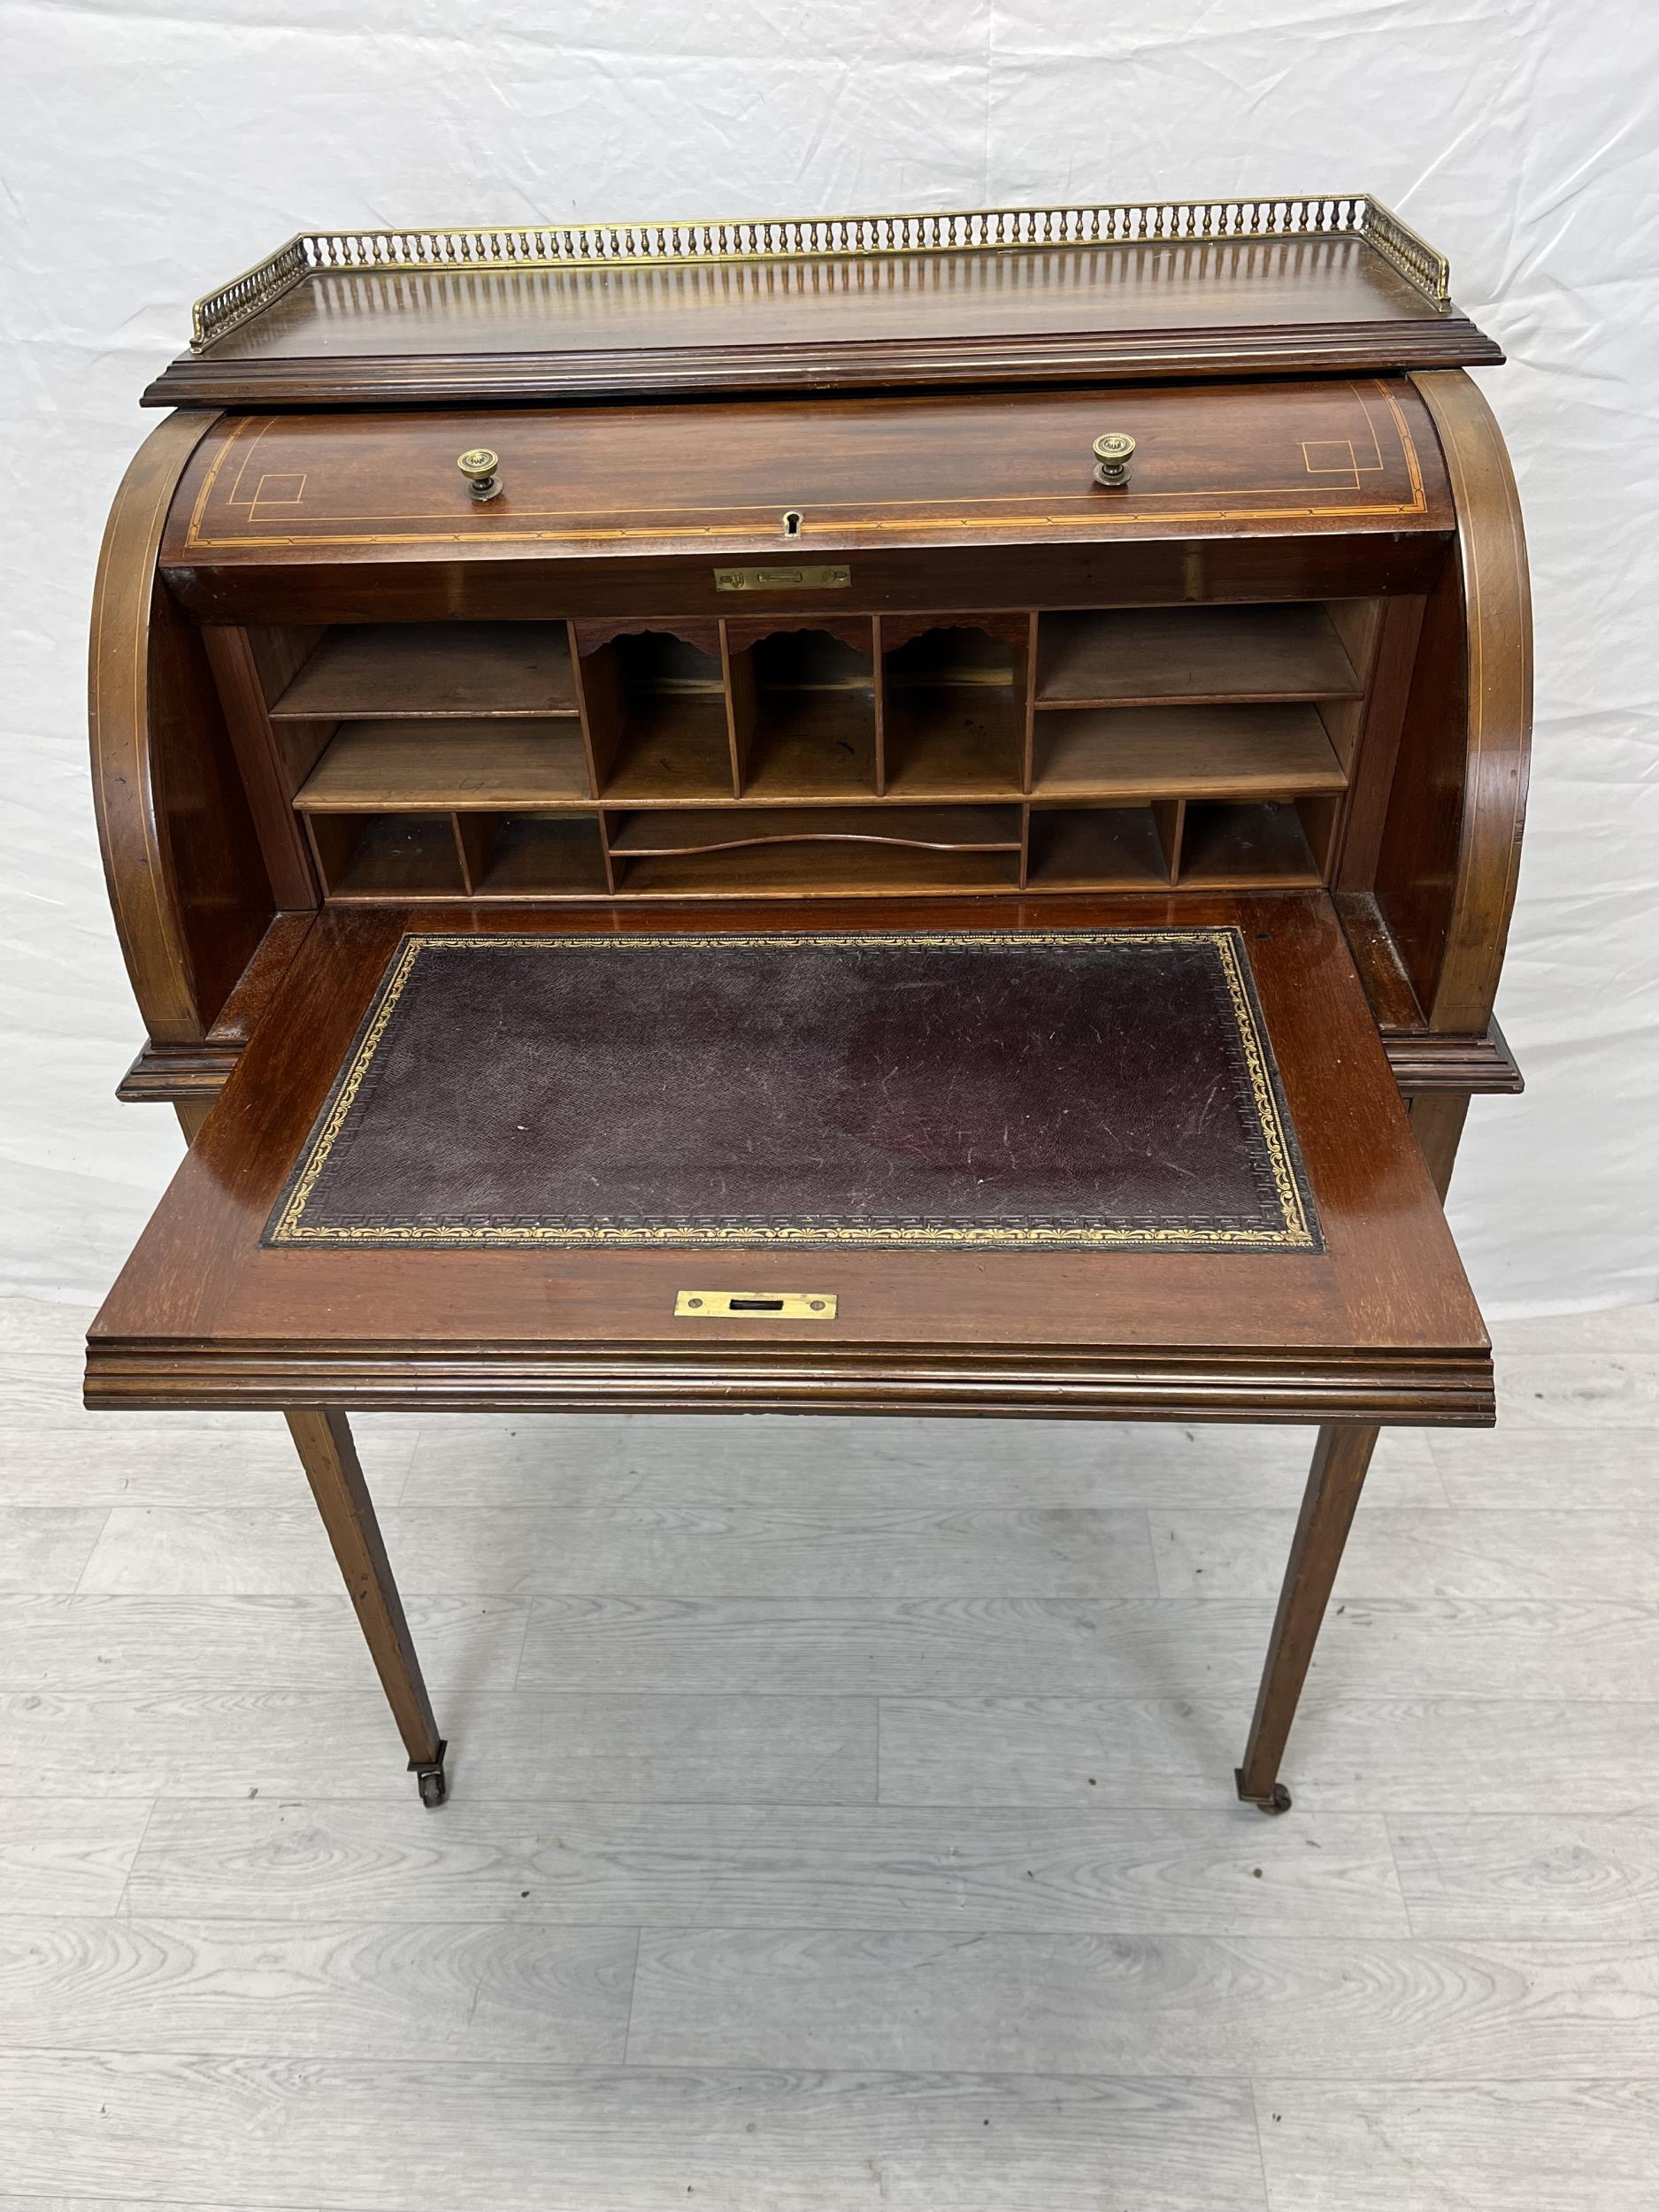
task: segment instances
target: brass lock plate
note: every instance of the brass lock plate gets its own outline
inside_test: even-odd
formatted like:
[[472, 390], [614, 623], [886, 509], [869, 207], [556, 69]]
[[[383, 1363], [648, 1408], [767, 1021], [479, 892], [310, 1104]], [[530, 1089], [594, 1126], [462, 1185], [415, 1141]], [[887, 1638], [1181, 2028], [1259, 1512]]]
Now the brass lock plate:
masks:
[[764, 1318], [790, 1320], [829, 1321], [836, 1317], [837, 1295], [821, 1292], [785, 1292], [761, 1290], [689, 1290], [677, 1292], [674, 1311], [676, 1317], [702, 1318]]

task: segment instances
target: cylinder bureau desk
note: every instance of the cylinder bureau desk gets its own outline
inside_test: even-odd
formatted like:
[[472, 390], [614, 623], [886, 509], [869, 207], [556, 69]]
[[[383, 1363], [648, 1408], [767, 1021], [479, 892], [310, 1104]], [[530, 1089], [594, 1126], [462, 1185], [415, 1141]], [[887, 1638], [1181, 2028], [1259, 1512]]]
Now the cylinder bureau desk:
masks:
[[1379, 1426], [1492, 1422], [1491, 1351], [1441, 1210], [1471, 1095], [1520, 1087], [1492, 1012], [1516, 881], [1530, 713], [1529, 596], [1515, 488], [1500, 434], [1466, 368], [1502, 356], [1450, 303], [1444, 260], [1371, 198], [1358, 196], [607, 228], [304, 234], [197, 304], [193, 342], [144, 396], [166, 410], [117, 493], [96, 583], [90, 661], [93, 771], [111, 899], [147, 1037], [120, 1095], [175, 1107], [189, 1150], [88, 1334], [86, 1398], [94, 1408], [280, 1409], [286, 1416], [425, 1802], [443, 1801], [445, 1752], [350, 1434], [358, 1409], [773, 1412], [1307, 1423], [1317, 1441], [1236, 1791], [1282, 1811], [1281, 1754]]

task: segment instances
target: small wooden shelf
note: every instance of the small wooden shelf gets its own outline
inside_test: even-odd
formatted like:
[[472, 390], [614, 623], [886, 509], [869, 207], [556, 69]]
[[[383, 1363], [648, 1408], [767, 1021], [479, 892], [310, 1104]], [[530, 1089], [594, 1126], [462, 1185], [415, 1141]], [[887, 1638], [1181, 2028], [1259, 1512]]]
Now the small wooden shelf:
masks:
[[1319, 884], [1321, 873], [1298, 809], [1290, 803], [1225, 804], [1200, 803], [1187, 807], [1181, 840], [1179, 880], [1183, 885], [1222, 887], [1308, 887]]
[[460, 852], [451, 816], [389, 813], [351, 815], [332, 813], [308, 817], [313, 844], [328, 896], [333, 900], [415, 898], [461, 895], [465, 889]]
[[1167, 887], [1171, 880], [1170, 858], [1152, 807], [1033, 809], [1030, 824], [1029, 887], [1041, 890], [1102, 887], [1145, 889]]
[[[540, 896], [603, 896], [609, 888], [597, 820], [526, 813], [507, 815], [476, 825], [485, 833], [467, 855], [472, 895], [481, 898], [531, 898]], [[472, 824], [462, 825], [463, 843]]]
[[608, 842], [614, 856], [664, 857], [734, 851], [757, 846], [870, 845], [950, 852], [1018, 852], [1021, 844], [1018, 808], [910, 808], [874, 805], [859, 808], [768, 809], [626, 813], [611, 819]]
[[875, 843], [809, 841], [696, 854], [625, 860], [619, 888], [629, 895], [713, 898], [811, 895], [851, 896], [1014, 890], [1018, 885], [1018, 855], [998, 850], [940, 850]]
[[904, 800], [992, 799], [1020, 794], [1022, 719], [1012, 685], [963, 684], [895, 688], [886, 702], [884, 734], [887, 796]]
[[1347, 780], [1316, 708], [1310, 704], [1231, 706], [1166, 706], [1075, 710], [1041, 717], [1036, 727], [1033, 794], [1043, 797], [1134, 798], [1176, 793], [1186, 795], [1287, 795], [1343, 790]]
[[1036, 703], [1039, 709], [1139, 704], [1164, 702], [1294, 701], [1358, 696], [1363, 688], [1325, 609], [1322, 604], [1294, 603], [1110, 611], [1043, 615], [1039, 624]]
[[566, 629], [563, 623], [460, 623], [350, 626], [328, 630], [270, 710], [273, 719], [570, 718], [578, 713]]
[[733, 794], [730, 749], [724, 700], [718, 693], [687, 690], [642, 695], [633, 702], [602, 794], [606, 803], [634, 805], [731, 803]]
[[592, 804], [584, 753], [575, 724], [541, 721], [386, 721], [346, 722], [334, 735], [294, 801], [302, 812], [357, 811], [379, 808], [466, 810]]
[[744, 798], [765, 802], [800, 801], [818, 802], [873, 797], [875, 790], [875, 744], [872, 694], [849, 688], [838, 690], [764, 691], [758, 694], [744, 780]]

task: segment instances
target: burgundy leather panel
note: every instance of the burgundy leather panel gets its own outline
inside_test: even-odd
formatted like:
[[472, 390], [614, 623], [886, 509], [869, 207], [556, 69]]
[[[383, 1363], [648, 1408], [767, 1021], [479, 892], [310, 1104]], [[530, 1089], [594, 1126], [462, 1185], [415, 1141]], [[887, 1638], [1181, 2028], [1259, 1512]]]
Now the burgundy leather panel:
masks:
[[1313, 1209], [1237, 930], [1177, 929], [858, 935], [420, 936], [403, 941], [265, 1233], [267, 1245], [959, 1246], [983, 1248], [1319, 1249]]

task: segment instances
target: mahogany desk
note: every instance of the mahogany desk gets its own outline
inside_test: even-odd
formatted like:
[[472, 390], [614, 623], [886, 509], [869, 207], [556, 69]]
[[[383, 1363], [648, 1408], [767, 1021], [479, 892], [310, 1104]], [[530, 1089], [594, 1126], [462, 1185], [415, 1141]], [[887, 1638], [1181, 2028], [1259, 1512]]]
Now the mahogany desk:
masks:
[[1237, 1790], [1282, 1811], [1281, 1755], [1379, 1425], [1490, 1423], [1491, 1353], [1440, 1210], [1471, 1095], [1520, 1087], [1491, 1014], [1515, 887], [1531, 702], [1524, 541], [1507, 457], [1465, 366], [1501, 357], [1448, 302], [1445, 263], [1376, 203], [1359, 196], [760, 224], [304, 236], [197, 305], [195, 342], [145, 396], [173, 407], [132, 463], [108, 525], [93, 617], [90, 713], [99, 817], [114, 915], [149, 1037], [121, 1094], [174, 1104], [191, 1149], [88, 1335], [89, 1405], [284, 1410], [426, 1803], [443, 1800], [443, 1750], [347, 1425], [354, 1408], [820, 1411], [1310, 1423], [1318, 1440]]

